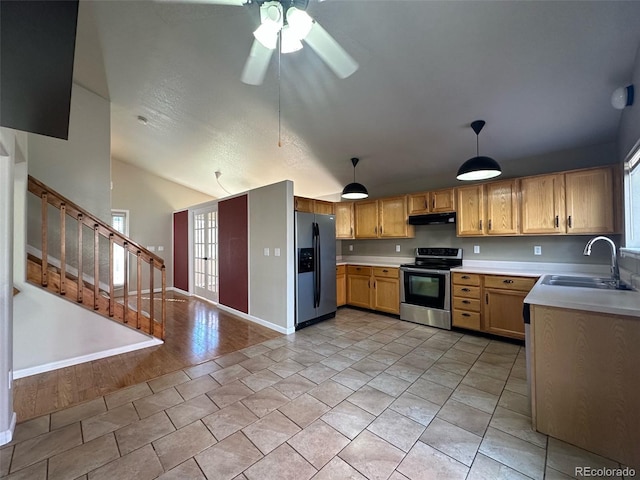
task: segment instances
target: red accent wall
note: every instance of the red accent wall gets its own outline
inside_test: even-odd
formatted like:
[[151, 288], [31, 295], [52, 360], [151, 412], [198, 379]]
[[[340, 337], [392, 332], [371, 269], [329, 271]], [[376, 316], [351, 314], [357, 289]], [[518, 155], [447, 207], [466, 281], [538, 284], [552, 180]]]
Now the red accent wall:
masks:
[[218, 202], [218, 213], [219, 229], [218, 233], [219, 265], [219, 303], [248, 314], [248, 220], [247, 195], [241, 196]]
[[173, 233], [174, 237], [173, 256], [173, 287], [186, 291], [189, 291], [189, 268], [188, 221], [188, 211], [174, 212], [173, 223]]

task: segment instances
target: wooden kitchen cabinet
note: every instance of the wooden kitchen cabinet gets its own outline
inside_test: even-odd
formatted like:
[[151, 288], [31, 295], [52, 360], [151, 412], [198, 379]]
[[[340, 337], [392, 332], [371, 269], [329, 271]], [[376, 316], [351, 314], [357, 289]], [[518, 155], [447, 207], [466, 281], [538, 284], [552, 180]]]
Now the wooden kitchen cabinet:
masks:
[[590, 234], [611, 233], [615, 232], [614, 217], [614, 199], [613, 176], [612, 167], [599, 168], [565, 173], [566, 205], [566, 225], [567, 233], [578, 234]]
[[332, 215], [334, 212], [333, 202], [326, 201], [303, 197], [298, 196], [294, 196], [294, 210], [301, 212], [321, 214]]
[[470, 273], [452, 272], [452, 326], [481, 331], [501, 336], [520, 339], [524, 339], [523, 304], [524, 299], [538, 279], [531, 277], [491, 275], [483, 275]]
[[485, 192], [487, 201], [486, 214], [486, 233], [489, 235], [514, 235], [518, 233], [518, 180], [505, 180], [507, 181], [493, 182], [485, 185]]
[[346, 269], [346, 265], [337, 265], [336, 268], [336, 294], [337, 306], [344, 306], [347, 302], [347, 290]]
[[414, 228], [407, 223], [407, 196], [399, 196], [375, 200], [359, 201], [354, 203], [354, 230], [356, 239], [389, 238], [405, 238], [414, 236]]
[[566, 233], [565, 200], [565, 186], [563, 174], [552, 174], [524, 178], [520, 180], [520, 206], [522, 222], [521, 233], [526, 234], [549, 234]]
[[347, 265], [347, 303], [350, 305], [366, 308], [371, 308], [371, 284], [372, 268], [367, 266], [359, 266]]
[[484, 303], [483, 310], [483, 330], [490, 333], [524, 340], [523, 303], [524, 299], [535, 283], [537, 279], [529, 277], [483, 275], [483, 286]]
[[400, 301], [399, 298], [399, 269], [391, 267], [378, 267], [347, 265], [347, 304], [359, 307], [395, 314], [399, 314]]
[[399, 294], [399, 269], [395, 268], [379, 267], [373, 267], [373, 280], [372, 309], [394, 314], [399, 314], [400, 303]]
[[484, 235], [485, 231], [483, 221], [485, 213], [484, 185], [471, 185], [457, 188], [457, 218], [456, 220], [458, 236], [475, 236]]
[[409, 215], [433, 213], [455, 212], [455, 196], [453, 188], [448, 188], [435, 191], [417, 193], [409, 195], [408, 199], [409, 211]]
[[354, 238], [354, 202], [339, 202], [334, 205], [335, 209], [336, 233], [336, 239], [350, 239]]

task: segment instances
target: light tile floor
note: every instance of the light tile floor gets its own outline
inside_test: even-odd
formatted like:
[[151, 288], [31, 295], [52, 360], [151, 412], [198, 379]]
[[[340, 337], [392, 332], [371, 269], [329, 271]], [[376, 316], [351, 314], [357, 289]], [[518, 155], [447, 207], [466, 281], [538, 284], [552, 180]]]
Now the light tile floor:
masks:
[[336, 318], [279, 338], [111, 394], [89, 402], [17, 425], [14, 443], [0, 449], [0, 477], [12, 480], [110, 479], [217, 480], [394, 479], [573, 479], [575, 466], [620, 467], [614, 462], [532, 431], [526, 381], [524, 349], [516, 344], [426, 327], [367, 312], [341, 308]]

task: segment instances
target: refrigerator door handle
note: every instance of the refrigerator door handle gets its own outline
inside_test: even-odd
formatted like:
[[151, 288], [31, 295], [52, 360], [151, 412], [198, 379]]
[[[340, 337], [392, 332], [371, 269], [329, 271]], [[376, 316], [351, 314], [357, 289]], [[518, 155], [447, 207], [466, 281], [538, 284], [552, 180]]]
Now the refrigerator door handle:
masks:
[[313, 239], [312, 243], [313, 247], [313, 263], [314, 261], [313, 270], [313, 280], [314, 302], [314, 308], [317, 308], [319, 306], [318, 283], [318, 271], [319, 267], [318, 260], [318, 243], [319, 239], [318, 232], [318, 227], [317, 223], [313, 222], [312, 225], [312, 231]]
[[322, 248], [321, 249], [320, 229], [318, 223], [316, 223], [317, 231], [317, 256], [316, 254], [317, 262], [317, 307], [320, 307], [322, 292], [322, 283], [321, 254]]

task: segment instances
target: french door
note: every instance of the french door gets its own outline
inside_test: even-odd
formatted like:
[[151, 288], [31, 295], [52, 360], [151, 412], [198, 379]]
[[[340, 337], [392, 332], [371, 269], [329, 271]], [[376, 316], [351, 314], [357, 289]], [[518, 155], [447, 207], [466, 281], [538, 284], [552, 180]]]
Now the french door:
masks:
[[194, 293], [197, 295], [217, 303], [219, 294], [218, 271], [218, 238], [217, 205], [200, 210], [194, 212], [193, 232], [194, 246]]

